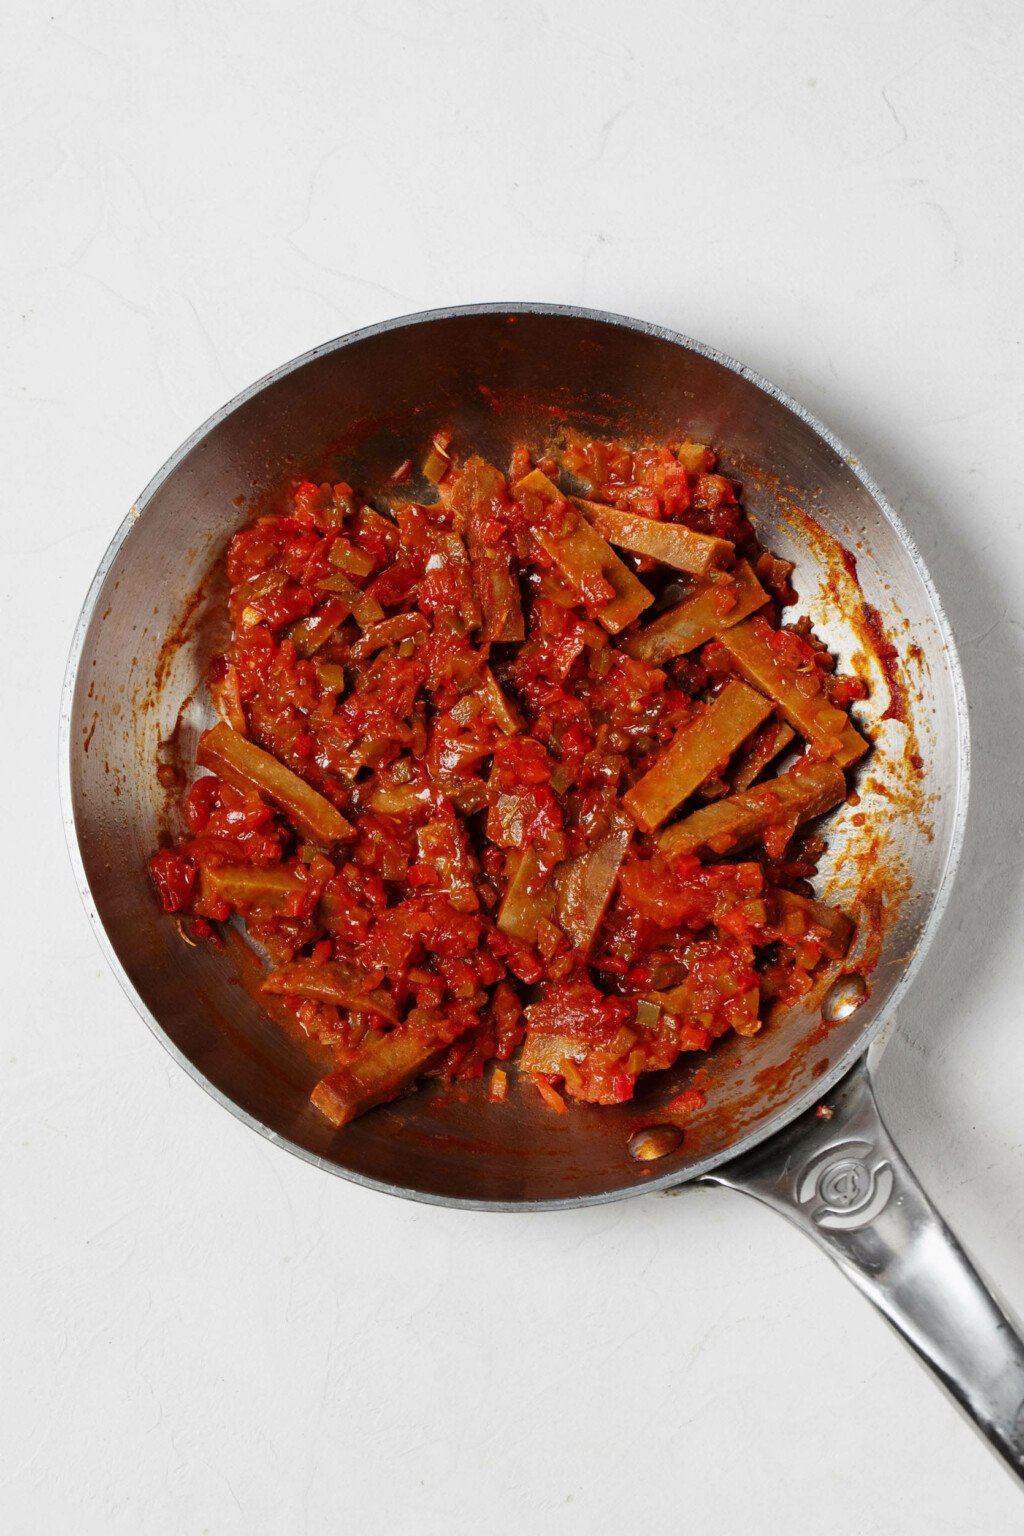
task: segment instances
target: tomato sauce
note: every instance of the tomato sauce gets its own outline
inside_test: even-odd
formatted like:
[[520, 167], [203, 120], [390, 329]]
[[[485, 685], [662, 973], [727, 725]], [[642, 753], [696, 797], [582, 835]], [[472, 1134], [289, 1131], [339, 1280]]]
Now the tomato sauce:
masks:
[[[344, 483], [292, 482], [274, 515], [260, 515], [234, 536], [226, 556], [232, 641], [212, 666], [208, 685], [223, 722], [200, 741], [197, 776], [180, 799], [182, 834], [149, 863], [159, 900], [193, 939], [218, 941], [219, 924], [239, 920], [268, 962], [264, 991], [335, 1064], [313, 1101], [339, 1126], [428, 1072], [462, 1080], [491, 1072], [491, 1101], [505, 1104], [518, 1078], [560, 1114], [567, 1098], [614, 1105], [632, 1097], [638, 1080], [731, 1032], [754, 1037], [770, 1008], [797, 1002], [844, 952], [854, 927], [847, 916], [814, 900], [810, 881], [824, 845], [802, 825], [846, 796], [841, 748], [866, 749], [845, 712], [867, 692], [859, 678], [842, 678], [807, 623], [782, 624], [792, 567], [760, 547], [738, 493], [705, 443], [631, 448], [568, 434], [555, 458], [517, 448], [507, 473], [436, 438], [421, 481], [404, 460], [385, 487], [386, 514]], [[711, 586], [699, 642], [655, 664], [643, 659], [645, 628]], [[764, 601], [751, 619], [736, 605], [740, 579]], [[595, 503], [625, 514], [594, 529]], [[656, 545], [637, 534], [661, 524]]]

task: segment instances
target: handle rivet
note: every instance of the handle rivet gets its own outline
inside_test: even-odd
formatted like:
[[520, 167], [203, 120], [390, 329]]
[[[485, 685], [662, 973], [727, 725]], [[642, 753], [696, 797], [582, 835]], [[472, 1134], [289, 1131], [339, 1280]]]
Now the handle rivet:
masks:
[[683, 1132], [679, 1127], [671, 1125], [662, 1125], [643, 1129], [633, 1135], [628, 1144], [630, 1155], [638, 1161], [653, 1161], [661, 1158], [678, 1149], [683, 1140]]
[[839, 1022], [851, 1016], [867, 999], [868, 989], [863, 977], [857, 973], [846, 973], [838, 978], [827, 994], [822, 1005], [822, 1017], [827, 1022]]

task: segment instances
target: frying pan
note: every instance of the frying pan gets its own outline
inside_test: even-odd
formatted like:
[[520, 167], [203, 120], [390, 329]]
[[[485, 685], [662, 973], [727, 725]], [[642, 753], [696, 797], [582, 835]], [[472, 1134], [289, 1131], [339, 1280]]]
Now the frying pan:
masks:
[[[948, 898], [964, 830], [969, 767], [966, 709], [954, 644], [935, 590], [907, 533], [857, 461], [810, 415], [748, 369], [681, 335], [621, 317], [555, 306], [485, 305], [413, 315], [347, 335], [279, 368], [218, 412], [157, 473], [118, 531], [94, 579], [74, 638], [62, 708], [62, 792], [69, 847], [101, 947], [140, 1014], [186, 1072], [245, 1123], [321, 1168], [378, 1190], [438, 1204], [509, 1211], [602, 1202], [700, 1180], [744, 1191], [779, 1210], [817, 1242], [902, 1334], [1019, 1477], [1024, 1478], [1024, 1342], [922, 1190], [882, 1123], [872, 1091], [867, 1049], [880, 1038], [932, 942]], [[429, 1086], [336, 1132], [307, 1102], [322, 1067], [266, 1016], [244, 985], [246, 970], [205, 945], [190, 948], [158, 906], [145, 867], [172, 810], [156, 774], [158, 762], [188, 761], [210, 714], [202, 685], [210, 658], [225, 643], [218, 558], [236, 527], [292, 473], [378, 485], [409, 455], [417, 462], [438, 426], [502, 464], [514, 442], [552, 439], [563, 422], [598, 434], [670, 440], [689, 434], [724, 447], [723, 469], [743, 481], [746, 504], [772, 552], [796, 561], [801, 605], [842, 663], [868, 675], [872, 691], [859, 719], [875, 747], [858, 774], [859, 805], [843, 807], [831, 830], [820, 890], [859, 915], [859, 933], [846, 969], [753, 1039], [725, 1038], [696, 1070], [691, 1059], [616, 1108], [577, 1105], [561, 1118], [525, 1089], [498, 1108], [481, 1085]], [[636, 1134], [696, 1071], [708, 1101], [677, 1146], [655, 1161], [635, 1158]], [[646, 1136], [647, 1150], [675, 1139]]]

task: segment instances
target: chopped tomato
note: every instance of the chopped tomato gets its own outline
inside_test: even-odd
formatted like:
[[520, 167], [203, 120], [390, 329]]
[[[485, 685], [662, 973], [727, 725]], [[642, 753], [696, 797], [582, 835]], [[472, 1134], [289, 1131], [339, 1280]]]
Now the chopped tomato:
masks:
[[[232, 539], [225, 557], [231, 641], [210, 667], [210, 694], [223, 722], [197, 746], [198, 775], [180, 798], [182, 836], [149, 861], [159, 899], [186, 938], [220, 939], [213, 923], [237, 919], [269, 961], [265, 986], [310, 1046], [335, 1058], [312, 1102], [338, 1126], [429, 1073], [470, 1082], [498, 1062], [480, 1092], [502, 1103], [511, 1070], [527, 1074], [549, 1108], [563, 1116], [567, 1099], [614, 1106], [631, 1100], [641, 1079], [731, 1033], [754, 1036], [770, 1004], [797, 1002], [850, 940], [850, 919], [808, 896], [823, 844], [798, 830], [812, 798], [773, 792], [763, 774], [807, 716], [804, 768], [818, 772], [846, 749], [846, 707], [867, 692], [859, 678], [842, 677], [806, 619], [780, 627], [793, 567], [760, 548], [733, 480], [716, 471], [716, 453], [702, 442], [627, 445], [567, 433], [557, 459], [516, 447], [508, 474], [459, 449], [447, 428], [411, 448], [370, 504], [346, 481], [299, 477]], [[764, 704], [760, 731], [719, 727], [698, 751], [723, 698], [772, 683], [742, 674], [726, 642], [737, 619], [737, 559], [750, 562], [768, 597], [749, 624], [801, 707]], [[681, 781], [664, 825], [642, 831], [626, 809], [647, 774]], [[606, 544], [574, 490], [606, 503], [625, 546]], [[681, 635], [676, 652], [634, 641], [649, 625]], [[673, 819], [711, 818], [708, 836], [679, 843]], [[669, 1103], [668, 1113], [685, 1116], [704, 1105], [703, 1093], [690, 1088]], [[693, 571], [659, 566], [650, 549], [682, 550]], [[686, 600], [705, 582], [700, 625], [686, 631]]]

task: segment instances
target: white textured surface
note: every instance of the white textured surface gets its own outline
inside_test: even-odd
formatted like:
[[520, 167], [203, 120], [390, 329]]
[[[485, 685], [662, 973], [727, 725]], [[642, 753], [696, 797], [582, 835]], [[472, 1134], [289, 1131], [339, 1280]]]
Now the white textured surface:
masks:
[[948, 602], [974, 707], [975, 787], [969, 850], [953, 913], [883, 1062], [881, 1091], [895, 1131], [950, 1218], [1020, 1311], [1024, 1309], [1024, 1038], [1021, 1015], [1022, 421], [1020, 161], [1024, 25], [1017, 1], [915, 3], [462, 3], [7, 0], [0, 71], [0, 355], [4, 481], [2, 520], [4, 955], [0, 1217], [0, 1527], [7, 1536], [349, 1532], [764, 1535], [1007, 1536], [1024, 1528], [1024, 1497], [866, 1305], [795, 1231], [739, 1197], [702, 1191], [567, 1214], [511, 1218], [411, 1207], [332, 1181], [255, 1138], [187, 1081], [148, 1034], [100, 960], [70, 876], [55, 803], [56, 706], [69, 632], [95, 565], [131, 498], [182, 437], [241, 385], [315, 342], [391, 313], [483, 298], [535, 298], [608, 307], [678, 327], [742, 358], [808, 404], [853, 445], [904, 513]]

